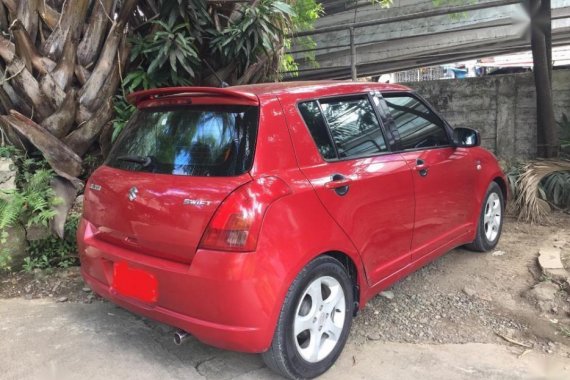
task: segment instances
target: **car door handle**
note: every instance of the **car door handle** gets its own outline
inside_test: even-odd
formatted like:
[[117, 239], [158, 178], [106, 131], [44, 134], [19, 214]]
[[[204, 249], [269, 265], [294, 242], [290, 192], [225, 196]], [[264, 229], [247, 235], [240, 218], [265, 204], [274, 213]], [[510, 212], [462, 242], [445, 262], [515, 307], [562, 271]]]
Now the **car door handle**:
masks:
[[429, 172], [429, 168], [428, 167], [423, 159], [418, 159], [416, 160], [416, 164], [415, 168], [417, 172], [418, 170], [419, 175], [423, 177], [427, 176]]
[[352, 180], [340, 174], [334, 174], [331, 179], [331, 181], [324, 184], [324, 188], [333, 190], [339, 195], [344, 196], [349, 190], [349, 186], [352, 182]]

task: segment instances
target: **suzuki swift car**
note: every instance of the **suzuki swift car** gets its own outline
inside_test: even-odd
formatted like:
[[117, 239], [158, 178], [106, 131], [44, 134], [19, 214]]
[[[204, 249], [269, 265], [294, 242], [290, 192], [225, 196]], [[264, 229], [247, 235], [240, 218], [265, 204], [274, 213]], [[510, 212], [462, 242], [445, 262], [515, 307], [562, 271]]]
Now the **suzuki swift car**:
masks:
[[405, 86], [346, 82], [298, 82], [215, 88], [186, 87], [155, 89], [134, 93], [128, 98], [138, 109], [118, 138], [104, 165], [95, 171], [86, 185], [84, 211], [78, 234], [82, 276], [96, 293], [135, 313], [169, 324], [205, 343], [225, 349], [261, 354], [269, 367], [288, 378], [314, 378], [329, 369], [341, 353], [348, 336], [353, 317], [375, 294], [451, 249], [464, 245], [479, 252], [494, 249], [500, 237], [507, 191], [506, 181], [494, 155], [480, 147], [479, 133], [467, 128], [452, 128], [418, 95]]

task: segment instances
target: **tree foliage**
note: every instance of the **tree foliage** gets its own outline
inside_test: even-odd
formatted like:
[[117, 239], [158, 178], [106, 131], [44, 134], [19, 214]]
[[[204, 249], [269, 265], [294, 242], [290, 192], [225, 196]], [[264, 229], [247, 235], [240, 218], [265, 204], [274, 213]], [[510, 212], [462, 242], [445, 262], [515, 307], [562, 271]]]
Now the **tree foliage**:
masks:
[[[103, 156], [109, 151], [113, 136], [117, 134], [132, 111], [131, 107], [122, 100], [126, 92], [158, 86], [193, 85], [219, 86], [222, 82], [242, 84], [276, 79], [284, 48], [284, 38], [297, 24], [306, 26], [316, 15], [298, 17], [293, 9], [301, 4], [317, 7], [314, 0], [254, 0], [250, 2], [213, 2], [205, 0], [1, 0], [0, 5], [0, 115], [1, 139], [29, 154], [40, 152], [56, 175], [65, 179], [67, 188], [77, 190], [81, 187], [82, 171], [86, 168], [85, 157]], [[65, 205], [76, 192], [62, 189]]]
[[[108, 151], [113, 131], [111, 122], [117, 107], [111, 101], [122, 83], [124, 92], [159, 86], [182, 85], [219, 85], [222, 81], [231, 84], [243, 84], [275, 79], [284, 49], [284, 36], [298, 27], [307, 27], [318, 17], [320, 6], [313, 0], [254, 0], [250, 2], [213, 2], [201, 0], [4, 0], [0, 4], [0, 76], [0, 121], [4, 137], [20, 149], [28, 151], [39, 150], [56, 173], [74, 183], [81, 174], [83, 157], [87, 154]], [[302, 10], [300, 17], [294, 9]]]
[[[308, 30], [312, 30], [314, 24], [324, 13], [324, 7], [315, 0], [296, 0], [292, 5], [294, 13], [292, 20], [292, 31], [294, 32], [299, 30], [303, 31]], [[303, 60], [307, 62], [317, 69], [319, 66], [316, 61], [316, 55], [315, 51], [317, 44], [311, 36], [295, 37], [295, 44], [307, 51], [304, 54]], [[293, 76], [297, 75], [299, 66], [292, 54], [284, 54], [281, 60], [279, 71], [284, 73], [288, 73]], [[292, 48], [292, 42], [290, 38], [284, 39], [284, 47], [286, 50]]]
[[[156, 3], [156, 17], [148, 17], [131, 36], [130, 70], [122, 82], [124, 93], [156, 87], [184, 85], [200, 85], [213, 86], [246, 84], [279, 79], [279, 71], [297, 69], [293, 57], [284, 53], [290, 42], [284, 36], [297, 30], [309, 29], [322, 13], [322, 6], [314, 0], [259, 0], [241, 3], [209, 3], [193, 0], [161, 0]], [[133, 111], [122, 95], [117, 97], [115, 104], [116, 117], [114, 121], [113, 139], [119, 134]], [[312, 39], [305, 39], [304, 44], [311, 44]]]

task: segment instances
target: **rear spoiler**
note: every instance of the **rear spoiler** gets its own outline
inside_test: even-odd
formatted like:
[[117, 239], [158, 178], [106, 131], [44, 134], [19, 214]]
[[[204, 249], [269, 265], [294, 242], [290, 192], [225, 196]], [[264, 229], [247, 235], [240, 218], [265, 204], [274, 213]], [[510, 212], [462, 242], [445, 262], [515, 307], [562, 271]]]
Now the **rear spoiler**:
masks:
[[241, 103], [248, 103], [252, 105], [259, 105], [259, 100], [257, 96], [252, 93], [234, 90], [230, 88], [202, 87], [184, 87], [170, 87], [158, 88], [140, 91], [135, 92], [127, 95], [127, 101], [132, 104], [138, 107], [141, 103], [149, 101], [152, 103], [164, 101], [164, 103], [171, 103], [168, 101], [172, 99], [172, 103], [177, 103], [176, 99], [184, 98], [187, 99], [203, 97], [233, 99]]

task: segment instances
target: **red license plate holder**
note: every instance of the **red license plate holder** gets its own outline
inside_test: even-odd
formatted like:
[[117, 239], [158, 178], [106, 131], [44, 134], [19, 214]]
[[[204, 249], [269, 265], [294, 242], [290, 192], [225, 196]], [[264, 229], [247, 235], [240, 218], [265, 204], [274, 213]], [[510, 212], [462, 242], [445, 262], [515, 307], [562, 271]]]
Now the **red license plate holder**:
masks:
[[154, 275], [141, 269], [130, 267], [126, 262], [119, 262], [114, 264], [113, 271], [113, 282], [112, 287], [118, 294], [123, 296], [133, 298], [146, 303], [156, 303], [158, 296], [158, 281]]

